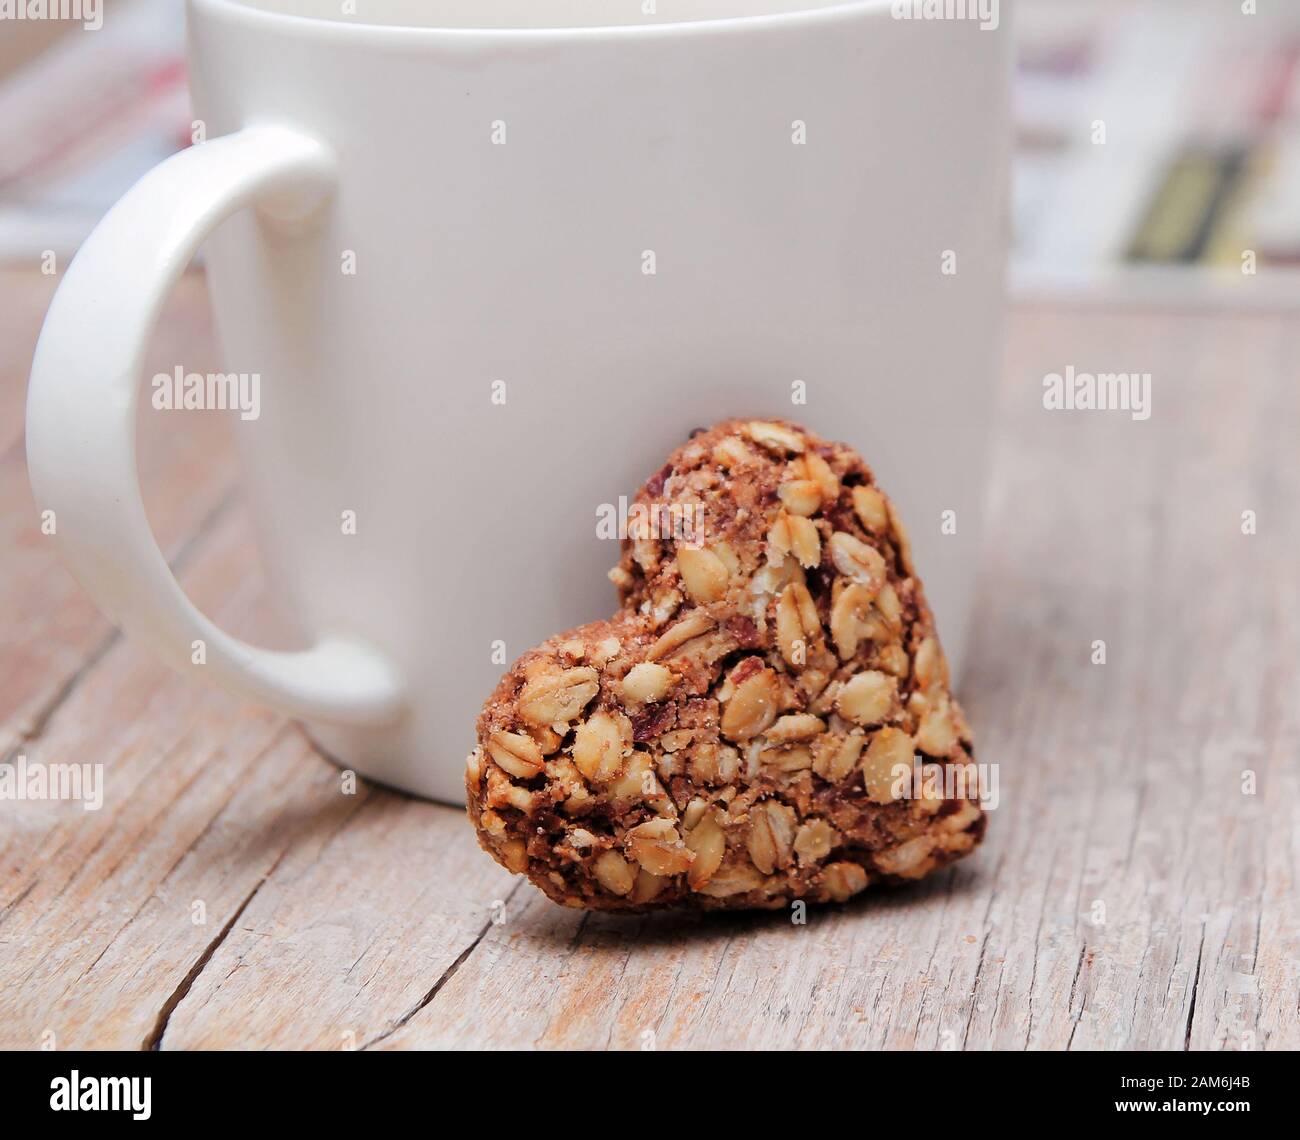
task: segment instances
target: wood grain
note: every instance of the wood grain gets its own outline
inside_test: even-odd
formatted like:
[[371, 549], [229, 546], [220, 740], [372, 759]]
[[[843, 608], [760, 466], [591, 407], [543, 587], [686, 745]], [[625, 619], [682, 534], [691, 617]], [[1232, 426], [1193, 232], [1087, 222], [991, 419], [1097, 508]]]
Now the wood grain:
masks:
[[[2, 274], [0, 316], [0, 544], [5, 552], [0, 582], [0, 754], [105, 764], [108, 791], [99, 813], [68, 803], [0, 803], [0, 1046], [171, 1048], [805, 1048], [1300, 1048], [1300, 612], [1294, 578], [1300, 558], [1300, 470], [1290, 437], [1300, 416], [1300, 330], [1290, 317], [1023, 309], [1013, 319], [971, 666], [961, 688], [984, 762], [998, 764], [1000, 802], [979, 855], [917, 886], [810, 913], [802, 926], [785, 914], [612, 918], [558, 909], [480, 854], [461, 813], [344, 779], [290, 724], [162, 669], [97, 618], [39, 533], [23, 470], [17, 401], [49, 284], [35, 275]], [[224, 434], [215, 420], [141, 423], [141, 460], [155, 529], [195, 600], [238, 633], [272, 627]], [[1041, 406], [1041, 377], [1066, 367], [1152, 373], [1153, 416], [1141, 423], [1117, 413], [1050, 413]], [[160, 368], [212, 358], [202, 278], [190, 277], [170, 303], [152, 353]], [[1244, 510], [1257, 512], [1258, 534], [1241, 533]], [[1105, 641], [1106, 664], [1092, 663], [1094, 642]]]
[[[24, 741], [34, 736], [84, 670], [102, 656], [117, 635], [60, 563], [50, 538], [41, 532], [41, 505], [32, 501], [22, 440], [25, 386], [37, 333], [53, 290], [50, 277], [11, 269], [0, 272], [0, 449], [0, 549], [5, 552], [0, 594], [0, 759], [15, 754]], [[138, 446], [140, 481], [156, 539], [171, 559], [184, 563], [187, 547], [230, 501], [235, 480], [226, 424], [219, 415], [195, 414], [162, 421], [141, 411]], [[169, 302], [146, 360], [147, 372], [171, 369], [177, 362], [200, 372], [216, 366], [216, 358], [202, 277], [188, 275]]]

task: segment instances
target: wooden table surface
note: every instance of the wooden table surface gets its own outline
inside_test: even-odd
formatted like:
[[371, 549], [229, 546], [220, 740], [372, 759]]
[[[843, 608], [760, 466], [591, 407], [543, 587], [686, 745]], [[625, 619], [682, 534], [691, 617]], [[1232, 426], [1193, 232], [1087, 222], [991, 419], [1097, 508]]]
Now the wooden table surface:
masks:
[[[1012, 319], [972, 660], [962, 693], [984, 761], [999, 763], [1000, 801], [979, 854], [913, 888], [867, 895], [793, 926], [787, 914], [615, 918], [562, 910], [482, 855], [461, 812], [367, 786], [344, 796], [337, 770], [287, 721], [174, 675], [109, 627], [57, 560], [28, 490], [22, 434], [25, 375], [53, 279], [9, 269], [0, 281], [0, 759], [104, 764], [106, 801], [99, 812], [68, 802], [0, 800], [0, 1048], [810, 1047], [1259, 1049], [1300, 1047], [1300, 525], [1299, 521], [1300, 322], [1288, 315], [1022, 309]], [[236, 633], [257, 632], [268, 615], [222, 416], [197, 414], [142, 423], [141, 473], [155, 531], [188, 593]], [[1080, 370], [1152, 372], [1153, 416], [1143, 423], [1116, 413], [1049, 413], [1042, 408], [1042, 377], [1072, 364]], [[147, 369], [218, 369], [202, 277], [192, 273], [169, 302]], [[1242, 511], [1256, 511], [1257, 534], [1242, 534]], [[1094, 641], [1106, 642], [1106, 664], [1092, 663]]]

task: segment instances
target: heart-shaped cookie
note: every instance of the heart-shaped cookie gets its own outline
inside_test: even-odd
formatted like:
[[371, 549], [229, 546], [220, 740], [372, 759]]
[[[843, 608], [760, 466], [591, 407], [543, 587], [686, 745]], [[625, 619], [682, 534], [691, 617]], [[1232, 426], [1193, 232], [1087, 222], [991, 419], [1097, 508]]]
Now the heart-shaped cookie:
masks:
[[484, 849], [563, 905], [607, 909], [776, 907], [795, 899], [843, 901], [873, 882], [913, 880], [973, 849], [984, 831], [968, 728], [948, 685], [947, 668], [900, 521], [858, 454], [787, 422], [731, 421], [694, 435], [640, 491], [632, 507], [620, 565], [611, 574], [624, 602], [619, 614], [554, 637], [516, 662], [485, 705], [467, 770], [468, 810]]

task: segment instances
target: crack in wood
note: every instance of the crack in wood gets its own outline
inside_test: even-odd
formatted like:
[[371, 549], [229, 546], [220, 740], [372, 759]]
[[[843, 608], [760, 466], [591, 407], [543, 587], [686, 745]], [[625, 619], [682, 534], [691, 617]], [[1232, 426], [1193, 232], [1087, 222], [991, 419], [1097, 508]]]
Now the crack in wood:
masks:
[[[417, 1004], [399, 1018], [392, 1026], [378, 1034], [360, 1047], [360, 1051], [366, 1051], [390, 1037], [409, 1022], [432, 1002], [484, 939], [494, 923], [494, 918], [489, 918], [470, 943], [444, 971], [431, 988]], [[515, 883], [504, 900], [504, 904], [509, 904], [525, 880], [521, 880]]]
[[[1070, 1051], [1076, 1033], [1082, 1019], [1087, 1002], [1087, 990], [1085, 986], [1082, 996], [1078, 1012], [1072, 1021], [1070, 1033], [1065, 1046], [1065, 1051]], [[1080, 950], [1080, 954], [1072, 984], [1067, 1008], [1072, 1006], [1079, 979], [1085, 963], [1088, 948], [1086, 940]]]
[[969, 1011], [962, 1038], [962, 1049], [966, 1050], [977, 1005], [978, 996], [983, 977], [983, 967], [988, 944], [992, 931], [990, 919], [994, 905], [999, 895], [998, 885], [1006, 856], [1000, 856], [991, 878], [992, 884], [986, 906], [982, 924], [983, 932], [980, 950], [972, 980]]
[[17, 908], [35, 888], [41, 880], [37, 877], [31, 880], [15, 897], [12, 901], [0, 909], [0, 926], [12, 912]]
[[1079, 957], [1073, 977], [1067, 1007], [1072, 1007], [1079, 979], [1085, 960], [1087, 949], [1086, 941], [1080, 949]]
[[[636, 934], [625, 942], [628, 948], [621, 961], [618, 976], [611, 988], [611, 993], [619, 993], [632, 956], [636, 949], [637, 940], [644, 932], [646, 928], [646, 921], [644, 917], [638, 921]], [[610, 1050], [619, 1015], [626, 1003], [626, 994], [614, 1007], [604, 1045], [604, 1052]]]
[[257, 882], [214, 939], [210, 942], [160, 1009], [153, 1029], [141, 1045], [142, 1051], [157, 1051], [161, 1049], [162, 1040], [174, 1011], [189, 993], [193, 985], [247, 908], [278, 867], [284, 856], [283, 851], [270, 869]]
[[1196, 1005], [1202, 963], [1205, 935], [1205, 928], [1202, 924], [1200, 943], [1198, 947], [1198, 953], [1184, 1038], [1184, 1051], [1189, 1051]]
[[[106, 943], [88, 967], [84, 969], [73, 984], [74, 988], [92, 972], [117, 941], [131, 926], [181, 864], [199, 845], [239, 792], [239, 780], [234, 780], [231, 784], [227, 795], [213, 810], [203, 827], [158, 879], [153, 891], [142, 899], [127, 920]], [[200, 765], [190, 779], [179, 788], [174, 796], [149, 821], [150, 826], [173, 806], [204, 774]], [[287, 722], [277, 730], [264, 747], [258, 750], [249, 762], [250, 766], [257, 763], [273, 749], [289, 730], [290, 726]], [[273, 865], [267, 876], [275, 869]], [[283, 858], [284, 850], [278, 858]]]
[[1038, 973], [1039, 951], [1042, 941], [1043, 922], [1047, 911], [1047, 902], [1060, 848], [1054, 848], [1044, 883], [1043, 894], [1039, 909], [1038, 919], [1035, 931], [1035, 950], [1031, 967], [1031, 973], [1027, 998], [1028, 1009], [1026, 1023], [1026, 1036], [1023, 1048], [1028, 1051], [1033, 1032], [1034, 996]]
[[84, 680], [122, 637], [121, 632], [114, 628], [93, 648], [85, 659], [44, 704], [36, 710], [29, 726], [19, 732], [17, 742], [0, 757], [0, 763], [11, 765], [33, 744], [38, 742], [59, 710], [79, 687]]

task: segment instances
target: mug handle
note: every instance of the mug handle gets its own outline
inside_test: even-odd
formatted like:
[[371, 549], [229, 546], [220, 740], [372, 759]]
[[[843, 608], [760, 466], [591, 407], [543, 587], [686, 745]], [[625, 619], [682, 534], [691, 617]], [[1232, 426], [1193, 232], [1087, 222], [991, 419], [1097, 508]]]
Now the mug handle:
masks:
[[[325, 637], [307, 651], [287, 652], [254, 647], [223, 632], [187, 599], [154, 539], [142, 501], [135, 458], [136, 407], [146, 344], [165, 298], [200, 245], [222, 220], [244, 206], [255, 206], [276, 222], [304, 224], [334, 187], [334, 155], [318, 141], [278, 126], [252, 126], [179, 152], [141, 178], [105, 216], [71, 262], [51, 304], [35, 351], [28, 395], [26, 438], [29, 474], [38, 505], [54, 511], [55, 533], [76, 577], [100, 607], [119, 627], [149, 644], [167, 662], [184, 673], [200, 669], [233, 692], [295, 717], [343, 725], [379, 725], [396, 719], [404, 703], [403, 684], [396, 668], [375, 649], [344, 637]], [[206, 663], [194, 665], [195, 641], [205, 644]]]

